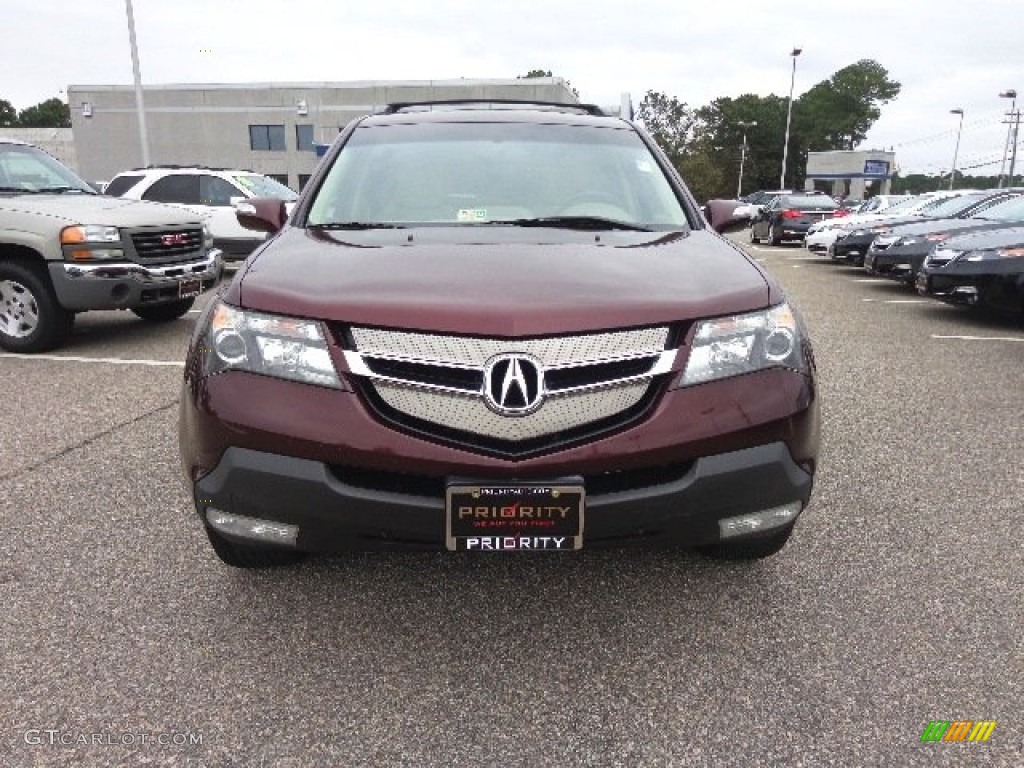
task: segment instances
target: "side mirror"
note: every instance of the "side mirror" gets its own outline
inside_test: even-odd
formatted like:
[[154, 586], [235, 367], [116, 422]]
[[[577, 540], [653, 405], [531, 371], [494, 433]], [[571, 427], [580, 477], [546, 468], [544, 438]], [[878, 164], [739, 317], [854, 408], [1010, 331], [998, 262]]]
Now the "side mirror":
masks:
[[277, 198], [251, 198], [241, 200], [234, 204], [236, 218], [241, 226], [251, 230], [267, 232], [272, 234], [281, 230], [286, 222], [288, 217], [284, 201]]
[[736, 217], [734, 213], [741, 203], [735, 200], [716, 199], [708, 201], [705, 207], [705, 216], [713, 229], [720, 234], [741, 229], [746, 226], [748, 220], [744, 217]]

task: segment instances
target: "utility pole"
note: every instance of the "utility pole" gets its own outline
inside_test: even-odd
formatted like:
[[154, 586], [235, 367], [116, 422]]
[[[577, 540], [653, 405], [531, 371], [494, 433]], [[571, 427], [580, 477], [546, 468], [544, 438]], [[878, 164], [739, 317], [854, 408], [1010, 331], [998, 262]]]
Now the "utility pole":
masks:
[[1012, 145], [1016, 151], [1016, 136], [1013, 127], [1013, 117], [1016, 112], [1015, 101], [1017, 94], [1016, 89], [1009, 89], [999, 94], [1001, 98], [1011, 98], [1011, 108], [1005, 121], [1008, 125], [1007, 139], [1004, 145], [1004, 152], [1000, 169], [1000, 173], [997, 183], [997, 188], [1002, 188], [1003, 182], [1005, 175], [1007, 156]]

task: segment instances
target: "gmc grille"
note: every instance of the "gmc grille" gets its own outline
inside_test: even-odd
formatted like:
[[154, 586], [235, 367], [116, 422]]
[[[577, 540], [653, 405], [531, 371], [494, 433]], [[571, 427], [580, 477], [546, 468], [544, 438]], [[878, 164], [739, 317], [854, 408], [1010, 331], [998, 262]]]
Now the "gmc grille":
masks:
[[191, 256], [203, 249], [203, 234], [201, 229], [188, 229], [186, 230], [168, 230], [138, 231], [131, 233], [131, 241], [139, 258], [145, 260], [161, 260], [174, 259], [181, 256]]

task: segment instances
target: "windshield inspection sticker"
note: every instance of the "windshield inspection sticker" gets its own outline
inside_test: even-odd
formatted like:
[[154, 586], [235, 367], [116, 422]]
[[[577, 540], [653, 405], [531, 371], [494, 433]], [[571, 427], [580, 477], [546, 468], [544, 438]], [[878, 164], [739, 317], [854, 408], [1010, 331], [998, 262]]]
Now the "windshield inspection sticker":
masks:
[[457, 213], [457, 220], [461, 222], [466, 221], [481, 222], [487, 220], [487, 213], [486, 209], [478, 208], [472, 208], [470, 209], [459, 209]]

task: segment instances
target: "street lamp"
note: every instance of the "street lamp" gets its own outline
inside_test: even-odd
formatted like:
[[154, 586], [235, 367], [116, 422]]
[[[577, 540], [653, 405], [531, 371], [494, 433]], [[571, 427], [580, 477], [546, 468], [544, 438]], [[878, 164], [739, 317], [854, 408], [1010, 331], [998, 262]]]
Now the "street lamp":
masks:
[[950, 178], [949, 189], [952, 190], [954, 185], [958, 152], [962, 129], [964, 110], [960, 108], [950, 110], [950, 113], [959, 115], [959, 123], [956, 140], [952, 165], [952, 169]]
[[794, 47], [791, 52], [792, 61], [791, 84], [789, 94], [782, 163], [779, 189], [786, 189], [785, 181], [789, 142], [792, 111], [792, 103], [795, 78], [795, 70], [797, 58], [802, 52], [802, 48]]
[[741, 195], [745, 157], [747, 146], [747, 129], [758, 126], [756, 121], [738, 121], [737, 125], [742, 129], [741, 159], [740, 161], [737, 193], [736, 197], [739, 199]]
[[1010, 89], [999, 94], [1000, 98], [1011, 98], [1011, 109], [1008, 115], [1008, 132], [1007, 143], [1004, 147], [1004, 152], [998, 187], [1002, 187], [1003, 172], [1006, 162], [1007, 149], [1012, 146], [1010, 168], [1008, 178], [1008, 186], [1012, 186], [1014, 176], [1017, 151], [1017, 139], [1020, 120], [1020, 112], [1016, 110], [1015, 102], [1017, 95], [1016, 89]]

